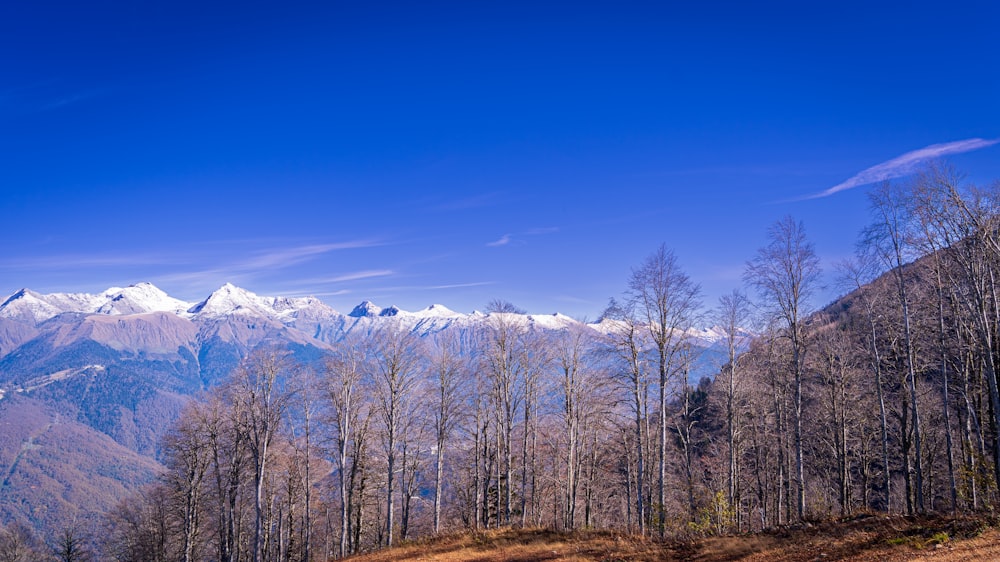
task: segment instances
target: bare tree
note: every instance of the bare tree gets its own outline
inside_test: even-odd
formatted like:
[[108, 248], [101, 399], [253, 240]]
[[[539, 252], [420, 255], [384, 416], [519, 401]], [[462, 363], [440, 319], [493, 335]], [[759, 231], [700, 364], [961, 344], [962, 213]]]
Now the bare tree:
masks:
[[915, 453], [914, 457], [915, 479], [914, 494], [917, 512], [924, 512], [922, 441], [913, 337], [911, 322], [911, 306], [904, 266], [915, 257], [912, 253], [912, 223], [904, 200], [905, 194], [896, 186], [887, 181], [869, 194], [875, 218], [873, 224], [865, 231], [865, 244], [891, 271], [899, 301], [902, 326], [906, 371], [906, 380], [909, 390], [911, 423]]
[[88, 562], [93, 559], [93, 554], [87, 546], [84, 537], [75, 524], [64, 528], [59, 535], [53, 548], [57, 559], [61, 562]]
[[596, 425], [604, 409], [595, 395], [601, 386], [596, 373], [588, 357], [593, 348], [592, 335], [589, 331], [578, 328], [571, 328], [553, 338], [552, 345], [561, 390], [563, 423], [565, 427], [566, 459], [561, 521], [563, 526], [574, 530], [578, 523], [577, 514], [578, 494], [583, 462], [584, 436], [588, 426]]
[[291, 434], [290, 441], [297, 465], [301, 466], [302, 512], [301, 539], [302, 561], [309, 562], [313, 548], [314, 523], [312, 510], [314, 501], [313, 491], [314, 483], [313, 473], [314, 453], [316, 447], [315, 432], [317, 414], [321, 409], [323, 391], [320, 387], [320, 382], [316, 371], [312, 366], [297, 370], [293, 381], [294, 387], [292, 393], [296, 399], [289, 401], [287, 425]]
[[374, 335], [373, 364], [373, 375], [377, 406], [384, 430], [384, 445], [387, 461], [386, 504], [386, 546], [391, 546], [394, 541], [396, 473], [404, 468], [396, 465], [407, 438], [402, 429], [411, 418], [412, 400], [419, 381], [419, 361], [422, 357], [421, 343], [413, 333], [405, 331], [399, 326], [389, 326]]
[[[737, 390], [739, 385], [738, 376], [738, 358], [749, 337], [747, 330], [751, 317], [750, 301], [746, 295], [738, 290], [720, 297], [716, 314], [717, 320], [725, 333], [725, 339], [727, 355], [724, 370], [727, 388], [725, 395], [728, 456], [727, 497], [730, 506], [737, 508], [740, 503], [738, 449], [738, 426], [736, 422]], [[733, 509], [734, 517], [739, 517], [740, 509]], [[739, 524], [738, 520], [733, 522]]]
[[[970, 186], [963, 186], [961, 177], [948, 166], [936, 166], [924, 171], [919, 180], [917, 209], [921, 216], [921, 223], [930, 225], [941, 244], [947, 248], [947, 258], [954, 267], [950, 268], [952, 285], [961, 287], [963, 311], [971, 320], [974, 338], [980, 349], [984, 377], [988, 388], [991, 413], [990, 419], [994, 436], [1000, 436], [1000, 386], [997, 381], [1000, 362], [996, 345], [1000, 314], [997, 296], [1000, 292], [996, 282], [1000, 276], [1000, 238], [997, 234], [1000, 223], [1000, 183], [985, 190]], [[1000, 438], [995, 437], [993, 451], [994, 484], [1000, 489]]]
[[465, 380], [465, 371], [460, 342], [453, 334], [441, 336], [431, 352], [431, 367], [435, 377], [433, 417], [435, 440], [435, 473], [433, 530], [436, 535], [441, 530], [441, 519], [445, 453], [449, 440], [459, 421], [462, 414], [460, 410], [463, 402], [462, 385]]
[[221, 562], [230, 562], [238, 557], [239, 533], [239, 518], [238, 506], [241, 485], [245, 472], [248, 467], [247, 436], [243, 426], [243, 416], [240, 402], [224, 400], [220, 395], [208, 396], [202, 410], [204, 414], [203, 429], [211, 457], [211, 469], [214, 486], [212, 490], [216, 503], [216, 520], [218, 557]]
[[211, 419], [203, 404], [195, 402], [183, 411], [179, 421], [164, 439], [167, 472], [164, 478], [177, 505], [176, 509], [181, 513], [182, 531], [182, 552], [181, 559], [185, 562], [190, 562], [198, 557], [195, 550], [198, 542], [201, 526], [203, 483], [212, 461], [211, 450], [206, 440], [208, 435], [204, 424]]
[[883, 479], [882, 485], [883, 493], [883, 509], [887, 512], [891, 511], [891, 478], [888, 427], [884, 390], [882, 360], [879, 339], [878, 313], [876, 309], [878, 294], [870, 284], [875, 276], [876, 266], [871, 259], [861, 252], [856, 260], [845, 262], [840, 265], [843, 284], [853, 290], [864, 306], [866, 332], [864, 337], [869, 353], [869, 364], [873, 373], [877, 400], [879, 407], [880, 437], [882, 460], [881, 468]]
[[266, 536], [265, 529], [265, 502], [264, 493], [265, 479], [271, 444], [278, 431], [287, 403], [287, 397], [279, 386], [279, 377], [287, 374], [289, 366], [285, 353], [274, 349], [258, 349], [248, 355], [240, 365], [234, 382], [232, 400], [239, 405], [251, 461], [254, 469], [253, 479], [254, 489], [254, 536], [253, 561], [258, 562], [265, 556], [264, 552]]
[[634, 303], [627, 301], [620, 302], [612, 299], [602, 315], [603, 320], [610, 323], [610, 347], [621, 368], [616, 371], [628, 398], [634, 421], [633, 433], [636, 463], [635, 481], [636, 487], [635, 491], [636, 517], [640, 535], [645, 535], [648, 516], [648, 505], [645, 500], [646, 495], [645, 488], [646, 477], [645, 464], [647, 457], [645, 453], [645, 444], [648, 433], [648, 402], [649, 384], [644, 352], [643, 335], [640, 322], [636, 314]]
[[786, 333], [791, 345], [791, 366], [794, 379], [794, 428], [796, 476], [797, 480], [797, 513], [800, 520], [804, 517], [806, 506], [806, 492], [802, 451], [802, 386], [805, 346], [804, 320], [807, 314], [808, 300], [818, 280], [820, 272], [819, 260], [812, 245], [806, 238], [803, 225], [788, 216], [771, 226], [767, 232], [768, 244], [759, 249], [756, 257], [747, 263], [744, 279], [757, 289], [765, 303], [783, 320]]
[[39, 552], [37, 539], [29, 528], [22, 524], [15, 522], [0, 529], [0, 562], [30, 562], [40, 559], [43, 555]]
[[638, 268], [633, 269], [628, 284], [628, 295], [643, 319], [655, 347], [659, 379], [659, 457], [658, 504], [661, 512], [658, 518], [660, 536], [665, 533], [666, 477], [667, 427], [666, 411], [669, 383], [679, 367], [676, 360], [688, 341], [688, 333], [695, 321], [701, 305], [699, 285], [693, 282], [681, 269], [673, 252], [661, 245], [655, 252], [648, 256]]
[[513, 429], [515, 413], [523, 396], [523, 390], [518, 385], [522, 384], [526, 368], [524, 341], [526, 328], [518, 316], [524, 312], [507, 301], [492, 301], [487, 308], [489, 327], [485, 344], [484, 360], [493, 385], [494, 419], [496, 426], [496, 471], [497, 493], [496, 498], [498, 519], [497, 524], [510, 524], [513, 493]]
[[358, 438], [357, 434], [364, 406], [364, 397], [362, 393], [362, 380], [365, 368], [365, 345], [357, 339], [352, 337], [339, 343], [325, 363], [325, 391], [330, 408], [331, 422], [335, 452], [335, 463], [339, 488], [340, 515], [339, 556], [343, 557], [353, 552], [350, 533], [353, 491], [350, 487], [352, 468], [358, 464], [358, 459], [351, 459], [352, 442]]

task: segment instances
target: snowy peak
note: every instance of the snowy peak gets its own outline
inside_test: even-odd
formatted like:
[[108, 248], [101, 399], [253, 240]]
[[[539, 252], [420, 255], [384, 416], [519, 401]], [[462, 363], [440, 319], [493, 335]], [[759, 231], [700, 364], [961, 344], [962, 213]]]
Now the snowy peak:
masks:
[[254, 314], [270, 316], [275, 312], [267, 306], [263, 299], [251, 292], [228, 283], [226, 283], [203, 301], [188, 309], [188, 313], [196, 315], [211, 316], [222, 316], [232, 314]]
[[25, 288], [18, 291], [6, 299], [0, 307], [0, 317], [8, 318], [28, 323], [36, 324], [55, 316], [63, 311], [47, 301], [45, 296]]
[[178, 314], [190, 308], [191, 304], [171, 297], [157, 287], [149, 283], [138, 283], [114, 292], [110, 290], [103, 293], [108, 296], [108, 300], [95, 311], [99, 314], [121, 315], [139, 314], [153, 312], [167, 312]]
[[428, 307], [419, 311], [412, 313], [413, 316], [427, 318], [457, 318], [465, 316], [465, 315], [455, 312], [440, 304], [433, 304]]
[[370, 301], [366, 300], [355, 307], [349, 314], [349, 316], [357, 318], [370, 317], [374, 317], [378, 316], [382, 313], [382, 309]]
[[37, 324], [63, 313], [99, 314], [106, 315], [129, 315], [161, 311], [177, 314], [189, 308], [191, 304], [171, 297], [150, 283], [139, 283], [125, 288], [113, 287], [98, 294], [78, 293], [55, 293], [44, 295], [24, 288], [9, 297], [0, 307], [0, 317], [12, 318], [24, 322]]

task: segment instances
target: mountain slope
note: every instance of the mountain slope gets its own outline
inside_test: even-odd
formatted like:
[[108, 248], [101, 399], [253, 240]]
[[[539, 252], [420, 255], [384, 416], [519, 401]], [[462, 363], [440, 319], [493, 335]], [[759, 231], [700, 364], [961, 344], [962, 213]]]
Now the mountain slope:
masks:
[[19, 521], [39, 529], [60, 529], [73, 522], [97, 525], [97, 515], [113, 507], [139, 486], [152, 481], [162, 468], [153, 460], [119, 444], [109, 437], [83, 423], [79, 423], [57, 406], [20, 396], [8, 396], [0, 404], [0, 457], [0, 522]]

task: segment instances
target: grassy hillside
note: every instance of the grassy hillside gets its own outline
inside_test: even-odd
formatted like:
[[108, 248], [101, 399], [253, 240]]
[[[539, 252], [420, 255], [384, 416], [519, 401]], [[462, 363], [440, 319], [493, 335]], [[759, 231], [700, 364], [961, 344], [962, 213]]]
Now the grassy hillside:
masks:
[[878, 561], [896, 562], [929, 558], [938, 561], [1000, 560], [1000, 531], [977, 519], [921, 518], [863, 516], [849, 520], [806, 525], [753, 535], [703, 538], [686, 542], [664, 543], [606, 531], [563, 533], [537, 529], [519, 530], [495, 530], [479, 533], [456, 534], [402, 545], [395, 548], [349, 558], [352, 562], [461, 561], [493, 562], [588, 561], [665, 561], [710, 562], [733, 561], [762, 562], [799, 562], [819, 560]]

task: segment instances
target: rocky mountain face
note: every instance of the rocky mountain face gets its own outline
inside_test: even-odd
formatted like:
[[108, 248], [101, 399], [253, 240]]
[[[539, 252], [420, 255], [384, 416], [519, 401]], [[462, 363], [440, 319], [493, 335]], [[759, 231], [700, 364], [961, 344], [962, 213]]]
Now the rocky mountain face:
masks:
[[[305, 358], [316, 357], [350, 334], [367, 335], [390, 322], [425, 337], [452, 330], [466, 338], [489, 317], [479, 312], [463, 315], [436, 304], [414, 313], [365, 301], [344, 315], [315, 298], [262, 297], [228, 283], [197, 304], [175, 299], [149, 283], [111, 289], [98, 294], [40, 294], [24, 288], [0, 303], [0, 423], [5, 428], [0, 443], [0, 523], [19, 520], [39, 528], [54, 529], [63, 522], [112, 507], [131, 488], [155, 478], [159, 440], [190, 396], [221, 382], [248, 352], [261, 345], [277, 345]], [[581, 324], [567, 316], [557, 315], [520, 315], [529, 330], [558, 330]], [[721, 335], [709, 330], [695, 335], [707, 346]], [[100, 489], [78, 503], [74, 498], [94, 485]], [[601, 331], [610, 327], [594, 323], [588, 328]]]

